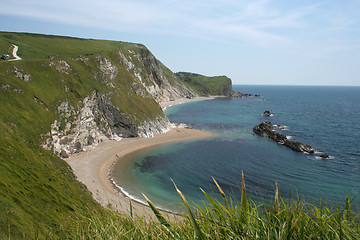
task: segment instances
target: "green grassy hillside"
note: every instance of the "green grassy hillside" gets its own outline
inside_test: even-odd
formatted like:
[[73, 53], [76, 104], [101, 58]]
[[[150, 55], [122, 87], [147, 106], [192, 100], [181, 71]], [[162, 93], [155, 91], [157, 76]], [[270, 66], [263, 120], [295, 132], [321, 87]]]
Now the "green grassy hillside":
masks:
[[[142, 84], [121, 63], [119, 52], [126, 56], [138, 54], [139, 58], [148, 57], [151, 53], [142, 45], [110, 41], [90, 40], [33, 34], [0, 32], [0, 54], [11, 53], [13, 48], [12, 44], [19, 46], [18, 55], [23, 59], [19, 61], [0, 61], [0, 206], [0, 239], [9, 237], [29, 239], [48, 236], [61, 236], [69, 229], [63, 229], [64, 224], [75, 216], [82, 215], [86, 216], [90, 212], [104, 211], [93, 199], [85, 187], [76, 180], [69, 166], [62, 160], [40, 146], [44, 140], [44, 135], [50, 131], [51, 124], [59, 117], [56, 109], [61, 102], [66, 101], [73, 106], [81, 107], [81, 100], [95, 91], [111, 96], [111, 102], [137, 124], [164, 116], [162, 110], [152, 97], [148, 94]], [[99, 70], [99, 61], [106, 58], [113, 62], [118, 70], [116, 77], [111, 79]], [[151, 74], [150, 70], [140, 65], [139, 61], [133, 62], [143, 69], [142, 75], [145, 84], [152, 84], [145, 76]], [[66, 68], [67, 63], [71, 68]]]
[[[352, 210], [350, 200], [344, 197], [345, 207], [326, 208], [322, 206], [318, 207], [301, 200], [287, 203], [280, 198], [276, 188], [274, 202], [270, 205], [257, 205], [246, 198], [245, 183], [243, 179], [242, 194], [239, 201], [228, 196], [217, 186], [223, 196], [223, 201], [219, 201], [204, 193], [207, 202], [191, 211], [183, 195], [179, 193], [189, 211], [180, 222], [170, 222], [158, 212], [157, 217], [160, 222], [126, 216], [105, 209], [96, 202], [84, 185], [78, 182], [68, 164], [52, 152], [41, 147], [52, 123], [59, 118], [58, 105], [65, 101], [75, 108], [82, 108], [83, 100], [95, 91], [109, 97], [113, 105], [137, 124], [162, 117], [164, 113], [154, 99], [146, 90], [146, 86], [155, 86], [153, 81], [159, 81], [159, 85], [168, 86], [174, 84], [178, 91], [183, 83], [167, 68], [156, 60], [143, 45], [110, 41], [91, 40], [33, 34], [0, 32], [0, 54], [12, 54], [12, 44], [19, 46], [18, 54], [22, 61], [0, 61], [0, 239], [217, 239], [360, 239], [360, 213]], [[202, 95], [227, 95], [231, 90], [231, 79], [224, 77], [208, 77], [187, 73], [179, 73], [180, 78]], [[188, 89], [182, 88], [185, 94], [192, 94]], [[170, 96], [176, 92], [169, 89]], [[61, 123], [60, 127], [65, 129], [65, 123]]]
[[0, 153], [0, 239], [4, 239], [8, 237], [12, 239], [30, 239], [52, 237], [50, 238], [62, 237], [73, 230], [71, 229], [62, 227], [79, 215], [89, 216], [89, 210], [100, 213], [105, 211], [94, 200], [91, 195], [84, 186], [78, 182], [67, 164], [62, 160], [40, 147], [32, 139], [21, 133], [22, 129], [14, 124], [5, 124], [1, 120]]
[[215, 96], [220, 95], [227, 96], [231, 96], [232, 92], [232, 83], [231, 79], [225, 76], [221, 76], [209, 77], [203, 75], [192, 73], [183, 72], [179, 72], [175, 74], [186, 83], [184, 84], [186, 84], [193, 89], [195, 89], [197, 93], [203, 96]]
[[122, 42], [85, 39], [58, 36], [24, 33], [18, 33], [0, 32], [0, 53], [8, 53], [10, 56], [12, 52], [12, 48], [11, 44], [15, 44], [19, 46], [18, 55], [22, 57], [25, 60], [31, 61], [48, 59], [49, 56], [68, 57], [75, 57], [82, 54], [98, 54], [102, 52], [111, 52], [118, 48], [129, 49], [135, 49], [136, 44]]
[[[125, 70], [123, 66], [117, 65], [119, 72], [117, 78], [112, 82], [116, 88], [115, 90], [105, 85], [103, 81], [96, 79], [97, 63], [97, 58], [107, 58], [114, 62], [120, 62], [119, 57], [116, 53], [119, 51], [126, 53], [130, 50], [137, 52], [141, 55], [151, 54], [143, 45], [111, 41], [80, 39], [64, 37], [19, 33], [0, 33], [0, 51], [7, 52], [12, 52], [12, 44], [19, 46], [18, 54], [22, 59], [21, 61], [11, 62], [0, 61], [1, 85], [10, 85], [10, 89], [22, 89], [23, 93], [15, 95], [14, 99], [28, 103], [30, 99], [36, 96], [42, 102], [52, 111], [61, 100], [66, 100], [72, 103], [84, 98], [95, 90], [106, 93], [113, 93], [113, 102], [122, 100], [118, 107], [125, 113], [131, 112], [135, 119], [142, 120], [148, 117], [148, 114], [163, 114], [155, 101], [150, 101], [146, 98], [136, 97], [132, 90], [134, 82], [138, 83], [132, 74]], [[57, 64], [63, 60], [70, 64], [72, 68], [68, 74], [61, 73], [49, 65], [52, 63]], [[16, 77], [15, 68], [20, 69], [20, 72], [30, 74], [32, 80], [27, 83]], [[133, 107], [134, 101], [150, 110], [146, 114], [139, 112], [143, 110]], [[16, 118], [20, 117], [10, 114]], [[145, 70], [144, 77], [147, 74]], [[85, 63], [83, 59], [87, 59]], [[65, 88], [69, 90], [64, 91]]]

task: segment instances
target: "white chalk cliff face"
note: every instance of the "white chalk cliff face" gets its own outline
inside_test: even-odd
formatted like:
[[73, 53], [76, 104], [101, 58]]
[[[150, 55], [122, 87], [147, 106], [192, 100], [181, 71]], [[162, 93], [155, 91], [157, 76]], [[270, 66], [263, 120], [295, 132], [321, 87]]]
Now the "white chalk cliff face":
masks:
[[133, 137], [137, 136], [146, 137], [152, 137], [154, 134], [166, 132], [170, 127], [170, 123], [166, 117], [156, 119], [153, 121], [144, 123], [139, 126], [137, 126], [124, 114], [109, 102], [104, 95], [95, 92], [90, 96], [85, 98], [82, 103], [82, 107], [77, 110], [67, 102], [62, 102], [58, 107], [57, 112], [60, 117], [60, 119], [54, 121], [51, 127], [51, 131], [48, 136], [46, 142], [43, 146], [48, 149], [52, 149], [55, 153], [65, 158], [72, 154], [87, 150], [88, 147], [99, 143], [106, 140], [115, 140], [119, 141], [124, 137]]
[[[119, 141], [125, 137], [152, 137], [154, 134], [166, 132], [170, 129], [171, 124], [165, 115], [161, 112], [150, 117], [145, 117], [146, 120], [136, 121], [137, 117], [129, 113], [122, 112], [119, 107], [112, 103], [111, 99], [118, 95], [115, 82], [117, 78], [121, 77], [119, 73], [123, 68], [133, 76], [133, 81], [127, 90], [130, 97], [136, 95], [152, 101], [154, 99], [158, 102], [175, 100], [181, 98], [191, 98], [196, 96], [194, 92], [186, 87], [176, 76], [161, 63], [142, 45], [138, 45], [140, 51], [127, 50], [126, 52], [117, 51], [119, 62], [114, 62], [107, 58], [102, 56], [96, 56], [94, 61], [97, 63], [97, 69], [93, 71], [94, 78], [101, 81], [103, 85], [110, 89], [107, 93], [102, 93], [95, 90], [80, 102], [72, 105], [67, 101], [60, 102], [57, 107], [56, 112], [57, 118], [51, 126], [51, 130], [44, 139], [43, 147], [51, 150], [58, 155], [65, 158], [72, 154], [87, 150], [88, 148], [106, 140], [115, 140]], [[72, 68], [69, 62], [63, 61], [48, 64], [56, 69], [62, 74], [71, 74]], [[85, 63], [90, 59], [81, 59]]]
[[141, 49], [140, 53], [137, 53], [132, 50], [128, 50], [127, 55], [120, 51], [118, 53], [120, 57], [120, 62], [126, 67], [127, 71], [131, 72], [139, 81], [157, 102], [165, 102], [175, 100], [181, 98], [192, 98], [197, 95], [190, 89], [185, 86], [182, 81], [179, 80], [177, 76], [168, 69], [149, 52], [145, 47], [139, 45], [137, 46]]

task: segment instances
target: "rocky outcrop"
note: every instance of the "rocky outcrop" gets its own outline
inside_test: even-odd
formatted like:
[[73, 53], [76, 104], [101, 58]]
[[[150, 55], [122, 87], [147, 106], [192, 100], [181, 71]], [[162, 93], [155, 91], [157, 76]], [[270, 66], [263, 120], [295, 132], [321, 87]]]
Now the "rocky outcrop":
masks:
[[[129, 72], [133, 73], [136, 78], [157, 102], [164, 102], [171, 101], [182, 98], [193, 98], [197, 96], [192, 89], [185, 86], [182, 81], [163, 64], [153, 56], [147, 48], [141, 45], [136, 45], [141, 51], [128, 50], [128, 52], [117, 51], [121, 62]], [[138, 92], [141, 96], [144, 93]]]
[[[84, 57], [80, 56], [64, 60], [57, 56], [48, 58], [47, 66], [56, 71], [60, 77], [61, 82], [65, 85], [64, 90], [65, 95], [76, 91], [67, 86], [67, 79], [75, 78], [79, 80], [79, 65], [73, 64], [74, 60], [80, 65], [85, 68], [92, 78], [86, 81], [93, 83], [101, 83], [101, 91], [95, 90], [89, 95], [82, 99], [80, 103], [61, 100], [56, 110], [56, 120], [52, 123], [50, 132], [44, 138], [44, 147], [52, 150], [58, 155], [65, 158], [74, 153], [86, 150], [90, 146], [106, 140], [118, 140], [129, 137], [151, 137], [155, 134], [167, 131], [171, 125], [169, 121], [162, 111], [160, 107], [156, 108], [156, 102], [160, 103], [185, 98], [192, 98], [198, 96], [189, 88], [173, 73], [154, 57], [150, 51], [144, 46], [139, 44], [130, 44], [125, 49], [120, 48], [114, 51], [113, 55], [97, 54], [88, 54]], [[39, 99], [34, 100], [40, 103]]]
[[138, 136], [147, 137], [151, 137], [155, 134], [167, 131], [170, 127], [170, 123], [166, 117], [160, 117], [151, 121], [147, 121], [142, 124], [138, 125], [131, 120], [128, 115], [122, 112], [111, 102], [109, 97], [104, 94], [95, 91], [93, 94], [85, 98], [82, 103], [82, 106], [78, 109], [67, 102], [63, 102], [58, 106], [57, 111], [59, 119], [54, 121], [51, 127], [51, 131], [48, 135], [43, 147], [54, 150], [53, 152], [64, 158], [72, 154], [86, 150], [88, 146], [95, 145], [106, 140], [115, 140], [119, 141], [124, 137], [134, 137]]
[[25, 82], [29, 82], [31, 79], [31, 75], [27, 73], [23, 73], [25, 72], [23, 70], [18, 68], [15, 65], [13, 71], [17, 78], [18, 78], [24, 81]]
[[299, 152], [304, 152], [312, 154], [314, 153], [314, 149], [309, 145], [298, 142], [291, 140], [288, 139], [285, 135], [281, 134], [274, 130], [273, 126], [270, 121], [265, 121], [254, 127], [253, 130], [257, 135], [265, 137], [270, 139], [278, 143], [288, 147], [293, 150]]
[[232, 94], [232, 97], [235, 98], [240, 98], [255, 97], [260, 97], [260, 94], [254, 94], [256, 95], [249, 93], [243, 93], [239, 91], [237, 92], [234, 91]]
[[328, 154], [324, 153], [323, 152], [320, 156], [321, 159], [329, 159], [330, 157]]
[[266, 110], [265, 112], [264, 110], [263, 116], [271, 116], [272, 113], [268, 110]]

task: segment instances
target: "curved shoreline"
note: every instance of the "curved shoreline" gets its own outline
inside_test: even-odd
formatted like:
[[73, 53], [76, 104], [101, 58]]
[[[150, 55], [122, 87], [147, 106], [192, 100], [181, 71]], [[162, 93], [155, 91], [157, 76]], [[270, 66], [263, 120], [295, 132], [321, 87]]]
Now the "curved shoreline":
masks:
[[164, 110], [172, 106], [181, 104], [185, 103], [198, 101], [211, 100], [222, 96], [212, 96], [208, 97], [197, 97], [189, 99], [190, 98], [180, 98], [172, 101], [168, 101], [159, 103], [160, 107]]
[[[133, 151], [121, 157], [117, 157], [117, 158], [111, 165], [108, 170], [108, 179], [117, 192], [126, 198], [127, 198], [131, 201], [141, 205], [145, 207], [149, 207], [146, 201], [143, 201], [128, 193], [122, 186], [118, 185], [118, 184], [114, 178], [114, 173], [117, 169], [122, 168], [121, 164], [123, 164], [125, 160], [126, 161], [130, 161], [135, 158], [131, 157], [131, 155], [135, 153], [148, 150], [148, 149], [152, 149], [171, 142], [166, 142], [168, 143], [164, 143], [158, 144], [140, 149]], [[179, 216], [183, 216], [178, 212], [156, 206], [159, 211], [176, 215]]]
[[[86, 152], [72, 155], [70, 158], [66, 159], [67, 163], [71, 166], [78, 180], [86, 185], [88, 189], [92, 194], [95, 200], [105, 207], [109, 207], [116, 210], [121, 213], [130, 215], [130, 200], [132, 205], [133, 215], [153, 217], [153, 213], [150, 208], [146, 205], [130, 199], [119, 193], [119, 188], [114, 186], [110, 179], [111, 170], [115, 163], [120, 161], [127, 155], [136, 151], [163, 144], [196, 139], [207, 138], [215, 135], [209, 132], [194, 129], [178, 128], [174, 128], [165, 133], [156, 135], [152, 138], [144, 138], [140, 137], [134, 138], [125, 138], [120, 141], [106, 141], [98, 145], [94, 148]], [[175, 219], [179, 218], [178, 214], [166, 210], [162, 212], [167, 214], [170, 218]]]

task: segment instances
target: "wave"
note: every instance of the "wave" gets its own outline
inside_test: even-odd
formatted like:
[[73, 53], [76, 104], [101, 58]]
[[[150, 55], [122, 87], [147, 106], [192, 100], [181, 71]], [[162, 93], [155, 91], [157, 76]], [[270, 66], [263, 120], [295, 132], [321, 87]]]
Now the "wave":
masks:
[[275, 127], [279, 129], [280, 130], [286, 131], [289, 130], [289, 127], [285, 125], [278, 124], [274, 124], [273, 127]]
[[[119, 192], [119, 193], [132, 200], [140, 204], [148, 207], [149, 206], [147, 202], [140, 199], [132, 195], [126, 191], [125, 192], [124, 188], [117, 184], [113, 177], [110, 180], [113, 185]], [[155, 205], [158, 209], [163, 211], [166, 212], [176, 214], [176, 212], [174, 212], [165, 208]]]
[[325, 159], [321, 157], [321, 154], [325, 153], [324, 152], [316, 150], [314, 150], [313, 158], [317, 159], [318, 160], [331, 160], [335, 159], [335, 156], [331, 156], [329, 154], [327, 159], [326, 157]]
[[330, 156], [330, 154], [328, 158], [324, 159], [319, 156], [315, 156], [315, 159], [320, 160], [332, 160], [336, 158], [334, 156]]
[[141, 200], [127, 192], [127, 191], [124, 190], [124, 188], [117, 184], [115, 180], [112, 178], [110, 179], [115, 188], [118, 189], [121, 194], [130, 199], [140, 203], [147, 206], [148, 205], [146, 201]]

